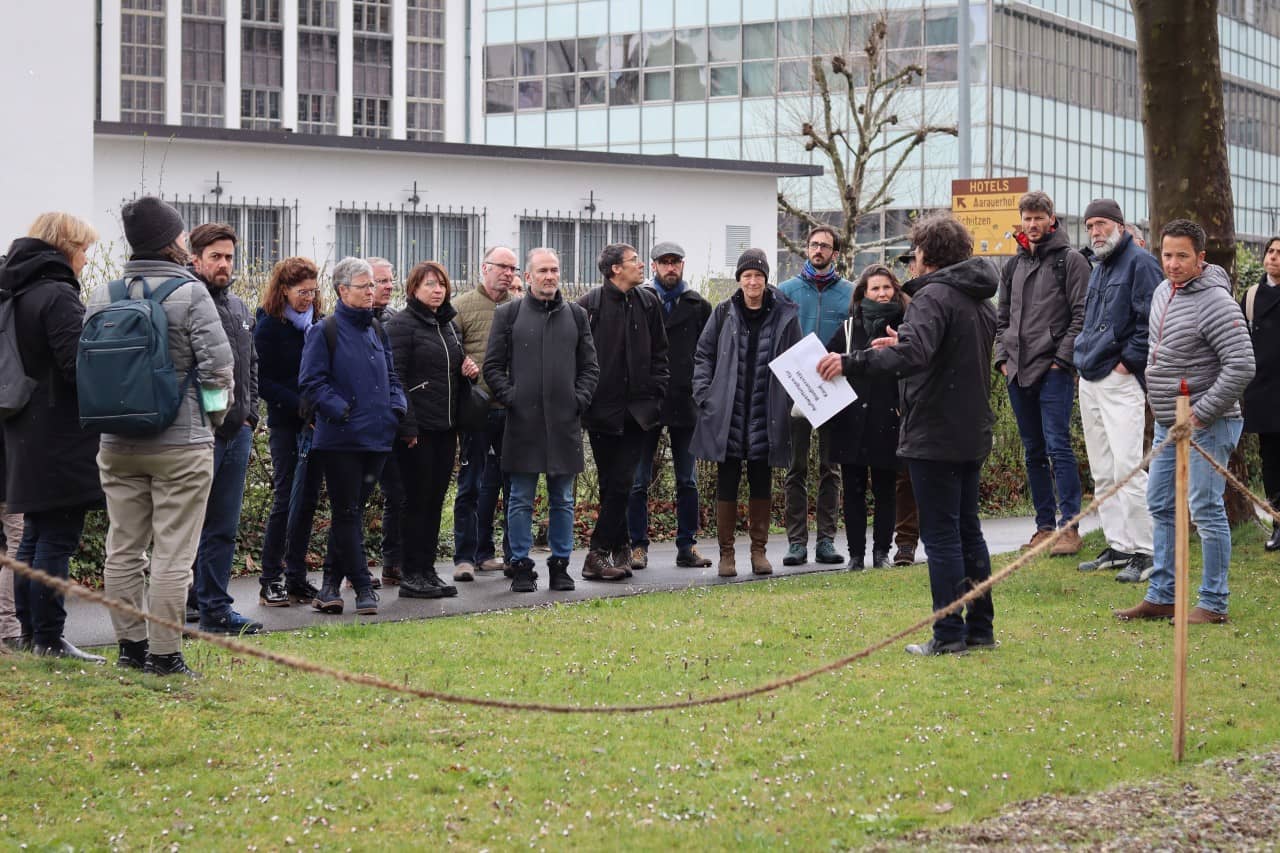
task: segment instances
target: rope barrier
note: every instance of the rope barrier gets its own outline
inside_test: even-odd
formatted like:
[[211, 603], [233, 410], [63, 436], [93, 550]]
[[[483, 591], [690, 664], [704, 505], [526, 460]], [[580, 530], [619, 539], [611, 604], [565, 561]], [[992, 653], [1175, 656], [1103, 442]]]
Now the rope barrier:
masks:
[[1258, 496], [1245, 485], [1231, 472], [1219, 463], [1202, 447], [1193, 440], [1189, 444], [1207, 460], [1211, 466], [1224, 476], [1228, 483], [1249, 498], [1277, 523], [1280, 523], [1280, 512], [1271, 506], [1270, 501]]
[[704, 697], [655, 703], [588, 706], [487, 698], [416, 687], [368, 674], [354, 673], [250, 645], [223, 635], [211, 634], [146, 613], [128, 604], [67, 580], [53, 577], [24, 563], [0, 554], [0, 564], [9, 567], [17, 574], [46, 585], [66, 595], [71, 595], [181, 633], [188, 638], [201, 640], [241, 655], [299, 671], [322, 676], [344, 683], [371, 687], [389, 692], [445, 703], [517, 711], [532, 711], [559, 714], [634, 714], [717, 705], [771, 693], [844, 668], [920, 631], [982, 596], [1050, 549], [1069, 528], [1077, 525], [1100, 505], [1114, 496], [1163, 449], [1190, 431], [1190, 427], [1174, 427], [1160, 444], [1153, 446], [1136, 467], [1062, 526], [996, 573], [947, 606], [854, 653], [808, 670], [751, 687]]

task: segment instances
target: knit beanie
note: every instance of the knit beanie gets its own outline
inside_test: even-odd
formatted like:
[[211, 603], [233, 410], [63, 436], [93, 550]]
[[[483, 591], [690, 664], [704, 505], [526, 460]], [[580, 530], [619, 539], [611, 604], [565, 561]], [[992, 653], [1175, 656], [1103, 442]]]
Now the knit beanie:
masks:
[[767, 281], [770, 271], [767, 255], [761, 249], [750, 248], [743, 252], [738, 260], [735, 271], [735, 280], [740, 280], [744, 271], [753, 270], [761, 272]]
[[1090, 218], [1099, 217], [1110, 219], [1122, 225], [1124, 221], [1122, 211], [1117, 202], [1111, 199], [1095, 199], [1086, 207], [1083, 219], [1086, 223]]
[[174, 207], [154, 196], [144, 196], [124, 205], [121, 212], [125, 236], [134, 254], [155, 252], [170, 246], [185, 229], [183, 218]]

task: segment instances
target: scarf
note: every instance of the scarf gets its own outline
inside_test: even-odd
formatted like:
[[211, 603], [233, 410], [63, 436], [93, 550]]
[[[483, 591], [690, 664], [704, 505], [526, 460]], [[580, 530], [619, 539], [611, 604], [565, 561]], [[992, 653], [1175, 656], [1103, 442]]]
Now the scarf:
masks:
[[859, 309], [862, 324], [869, 341], [885, 336], [886, 326], [892, 326], [896, 329], [902, 318], [904, 313], [902, 306], [895, 300], [887, 303], [880, 303], [870, 299], [862, 299]]
[[669, 291], [655, 275], [654, 282], [654, 287], [661, 299], [665, 314], [670, 315], [674, 309], [675, 305], [679, 298], [687, 289], [687, 283], [682, 279]]
[[314, 313], [314, 305], [308, 307], [306, 313], [300, 313], [296, 311], [286, 302], [284, 309], [285, 319], [304, 334], [313, 323]]
[[815, 269], [810, 261], [806, 261], [800, 276], [821, 290], [839, 280], [840, 276], [834, 263], [824, 272], [820, 272]]

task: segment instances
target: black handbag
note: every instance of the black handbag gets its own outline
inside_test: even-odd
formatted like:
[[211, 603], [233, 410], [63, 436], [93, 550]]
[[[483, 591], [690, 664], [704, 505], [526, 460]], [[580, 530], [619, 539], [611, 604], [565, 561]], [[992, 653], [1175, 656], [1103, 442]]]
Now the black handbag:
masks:
[[462, 389], [458, 396], [456, 416], [455, 421], [459, 430], [470, 432], [477, 432], [486, 430], [491, 399], [489, 394], [477, 384], [467, 382], [466, 387]]

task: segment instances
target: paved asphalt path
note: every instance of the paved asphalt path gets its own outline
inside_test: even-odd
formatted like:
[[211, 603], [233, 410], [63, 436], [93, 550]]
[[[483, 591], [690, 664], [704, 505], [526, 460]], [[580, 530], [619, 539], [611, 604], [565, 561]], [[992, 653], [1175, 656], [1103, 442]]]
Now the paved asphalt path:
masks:
[[[400, 599], [394, 588], [383, 588], [377, 616], [355, 616], [353, 591], [345, 590], [346, 610], [342, 616], [321, 615], [308, 606], [269, 609], [258, 604], [259, 586], [255, 575], [232, 579], [230, 590], [239, 612], [263, 623], [267, 631], [295, 630], [322, 622], [397, 621], [545, 605], [550, 603], [622, 596], [727, 583], [742, 583], [826, 571], [842, 571], [843, 567], [813, 563], [813, 543], [809, 548], [810, 563], [789, 568], [781, 565], [787, 542], [783, 534], [771, 537], [767, 553], [774, 567], [774, 575], [759, 578], [750, 574], [748, 539], [739, 535], [737, 546], [738, 577], [729, 579], [718, 578], [715, 565], [704, 569], [679, 568], [674, 565], [676, 548], [673, 542], [652, 543], [649, 553], [649, 568], [622, 582], [588, 582], [581, 579], [580, 572], [584, 551], [574, 551], [569, 570], [577, 585], [576, 591], [551, 593], [546, 587], [545, 551], [531, 554], [538, 567], [539, 589], [535, 594], [513, 594], [501, 573], [480, 573], [474, 582], [459, 584], [459, 596], [443, 600]], [[66, 637], [80, 646], [114, 645], [114, 635], [106, 609], [77, 599], [67, 602]], [[990, 551], [997, 554], [1016, 550], [1029, 539], [1035, 528], [1033, 518], [990, 519], [982, 523]], [[700, 552], [716, 561], [719, 553], [714, 538], [699, 544]], [[451, 564], [442, 561], [437, 568], [446, 580], [451, 574]], [[1097, 528], [1096, 517], [1089, 517], [1082, 526], [1082, 533]], [[837, 536], [838, 551], [843, 548], [842, 535]], [[917, 557], [922, 563], [924, 547], [917, 550]], [[311, 582], [319, 584], [319, 575], [313, 572]], [[1081, 560], [1093, 556], [1081, 553]], [[923, 572], [923, 564], [914, 569]]]

